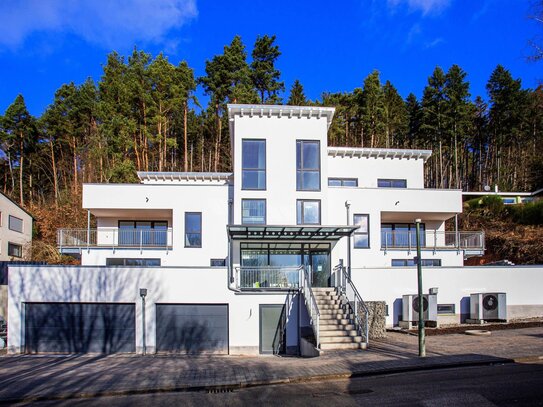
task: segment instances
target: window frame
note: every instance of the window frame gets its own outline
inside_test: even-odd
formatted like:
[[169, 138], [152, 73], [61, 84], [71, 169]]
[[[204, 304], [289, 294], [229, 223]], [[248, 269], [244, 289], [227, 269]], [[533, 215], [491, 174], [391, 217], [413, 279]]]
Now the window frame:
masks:
[[[381, 248], [385, 247], [389, 249], [398, 249], [411, 248], [416, 247], [416, 224], [412, 223], [396, 222], [398, 223], [390, 222], [381, 222]], [[407, 243], [404, 245], [396, 245], [396, 235], [394, 232], [396, 231], [396, 227], [401, 225], [402, 226], [407, 226], [407, 234], [408, 238], [407, 242], [411, 242], [411, 238], [415, 238], [415, 242], [412, 244]], [[383, 225], [388, 225], [392, 234], [391, 236], [392, 240], [390, 245], [384, 244], [383, 235]], [[426, 223], [421, 222], [420, 225], [421, 240], [420, 244], [421, 248], [426, 248]]]
[[[449, 303], [445, 304], [437, 304], [437, 315], [456, 315], [456, 304], [452, 303]], [[449, 308], [448, 310], [446, 309], [444, 311], [443, 307], [445, 308]], [[440, 307], [442, 307], [441, 311]]]
[[[321, 144], [319, 140], [298, 139], [300, 140], [296, 140], [296, 191], [311, 191], [320, 192], [322, 188], [321, 181], [322, 170], [321, 153]], [[317, 158], [318, 156], [318, 169], [310, 168], [304, 168], [303, 163], [304, 163], [303, 154], [303, 147], [304, 143], [310, 144], [311, 143], [316, 143], [318, 151]], [[303, 181], [303, 176], [304, 172], [315, 172], [318, 171], [318, 189], [312, 189], [304, 188]], [[300, 145], [300, 163], [298, 163], [298, 149]], [[301, 182], [301, 188], [299, 185]], [[299, 183], [299, 179], [301, 180]]]
[[[355, 221], [356, 216], [366, 217], [367, 227], [367, 232], [357, 232], [360, 228], [360, 227], [356, 229], [353, 233], [353, 247], [356, 249], [370, 249], [370, 215], [368, 214], [353, 214], [353, 226], [357, 225]], [[356, 239], [354, 239], [354, 235], [367, 235], [367, 246], [357, 246], [356, 243]]]
[[[317, 199], [297, 199], [296, 204], [296, 219], [297, 225], [321, 225], [322, 220], [322, 216], [321, 210], [322, 212], [321, 200]], [[317, 202], [318, 204], [318, 222], [316, 223], [306, 223], [302, 221], [305, 219], [304, 213], [305, 213], [304, 203], [307, 202]], [[301, 204], [301, 217], [302, 223], [298, 217], [298, 205]]]
[[[377, 183], [377, 187], [380, 188], [387, 188], [406, 189], [407, 187], [407, 179], [400, 179], [384, 178], [382, 179], [378, 178]], [[393, 183], [398, 181], [403, 182], [404, 186], [394, 186]], [[383, 182], [388, 182], [391, 184], [389, 185], [379, 185]]]
[[[241, 157], [242, 155], [241, 164], [241, 190], [258, 191], [265, 191], [267, 188], [267, 139], [251, 138], [243, 138], [241, 144]], [[264, 169], [258, 168], [244, 168], [244, 142], [262, 142], [264, 145]], [[263, 188], [250, 188], [245, 186], [243, 182], [243, 175], [244, 171], [249, 171], [264, 172], [264, 183]]]
[[[203, 244], [203, 240], [202, 219], [202, 212], [185, 212], [184, 221], [184, 247], [187, 248], [202, 248]], [[193, 245], [187, 244], [187, 216], [189, 215], [199, 215], [199, 233], [190, 232], [189, 234], [193, 235], [198, 234], [200, 235], [200, 245]]]
[[[106, 258], [106, 266], [111, 267], [161, 267], [161, 258]], [[125, 264], [130, 261], [151, 262], [149, 261], [159, 262], [156, 265], [146, 264], [137, 265], [133, 264]], [[122, 264], [110, 264], [115, 262], [122, 262]]]
[[[15, 243], [11, 242], [8, 241], [8, 245], [7, 254], [9, 257], [22, 258], [23, 256], [23, 246], [20, 244]], [[15, 254], [12, 254], [12, 248], [18, 248], [19, 252], [20, 250], [19, 255]]]
[[[391, 259], [391, 267], [416, 267], [417, 265], [414, 259], [410, 258], [406, 259]], [[442, 265], [442, 260], [440, 259], [422, 259], [422, 267], [441, 267]], [[439, 263], [437, 264], [424, 264], [424, 262], [428, 262]], [[396, 262], [402, 262], [402, 264], [393, 264]]]
[[[329, 177], [328, 180], [328, 186], [331, 187], [338, 187], [357, 188], [358, 186], [358, 178], [353, 178]], [[345, 181], [353, 181], [357, 184], [355, 185], [344, 185]], [[341, 185], [330, 185], [330, 181], [339, 181]]]
[[[17, 217], [13, 215], [9, 215], [8, 218], [8, 229], [15, 232], [20, 233], [24, 233], [24, 223], [23, 219]], [[16, 219], [16, 220], [20, 221], [21, 226], [21, 230], [16, 229], [12, 228], [12, 219]]]
[[[244, 225], [266, 225], [267, 223], [267, 200], [264, 198], [243, 198], [241, 204], [241, 224]], [[264, 219], [263, 223], [245, 223], [244, 220], [244, 202], [248, 202], [246, 201], [260, 201], [264, 202]]]

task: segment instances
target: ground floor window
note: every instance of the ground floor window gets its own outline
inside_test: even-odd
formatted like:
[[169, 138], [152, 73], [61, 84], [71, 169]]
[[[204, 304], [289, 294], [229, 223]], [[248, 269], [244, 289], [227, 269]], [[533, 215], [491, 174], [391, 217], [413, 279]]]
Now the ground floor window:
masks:
[[[400, 223], [381, 223], [381, 243], [382, 247], [416, 247], [416, 224]], [[426, 246], [425, 223], [420, 223], [420, 243], [422, 247]]]
[[[414, 259], [392, 259], [391, 262], [391, 266], [394, 267], [403, 267], [416, 266], [416, 263]], [[441, 259], [422, 259], [421, 264], [424, 267], [440, 267], [441, 265]]]
[[21, 258], [22, 256], [22, 245], [17, 244], [10, 242], [8, 242], [8, 256]]
[[454, 314], [455, 314], [455, 304], [437, 304], [437, 314], [441, 315]]
[[157, 258], [106, 258], [106, 266], [129, 266], [150, 267], [156, 267], [161, 265], [161, 259]]

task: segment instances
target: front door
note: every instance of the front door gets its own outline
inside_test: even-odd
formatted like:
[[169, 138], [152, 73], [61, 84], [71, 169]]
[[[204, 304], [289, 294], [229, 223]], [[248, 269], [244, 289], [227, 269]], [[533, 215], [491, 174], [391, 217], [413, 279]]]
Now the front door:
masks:
[[330, 287], [331, 279], [330, 256], [329, 251], [325, 250], [320, 250], [318, 251], [310, 251], [307, 257], [306, 255], [307, 261], [306, 265], [311, 266], [312, 280], [312, 286], [317, 287]]

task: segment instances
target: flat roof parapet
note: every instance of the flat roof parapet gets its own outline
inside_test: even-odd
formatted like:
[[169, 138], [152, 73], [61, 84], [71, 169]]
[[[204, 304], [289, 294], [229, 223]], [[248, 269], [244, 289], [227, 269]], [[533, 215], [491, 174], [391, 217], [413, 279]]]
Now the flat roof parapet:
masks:
[[425, 161], [431, 156], [432, 152], [431, 150], [401, 149], [364, 148], [348, 147], [328, 147], [328, 155], [334, 157], [345, 157], [368, 158], [380, 158], [403, 159], [422, 159]]
[[161, 183], [168, 182], [174, 183], [179, 182], [199, 182], [207, 181], [212, 182], [227, 182], [231, 180], [233, 173], [219, 172], [144, 172], [138, 171], [137, 173], [138, 177], [142, 183], [146, 183], [161, 182]]

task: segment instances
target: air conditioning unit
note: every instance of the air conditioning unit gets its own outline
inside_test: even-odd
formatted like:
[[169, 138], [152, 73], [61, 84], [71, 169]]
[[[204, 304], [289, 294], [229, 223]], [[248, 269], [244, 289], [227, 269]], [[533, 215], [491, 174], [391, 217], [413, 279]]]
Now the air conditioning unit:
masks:
[[470, 319], [476, 322], [487, 321], [507, 321], [506, 308], [506, 293], [492, 292], [488, 293], [472, 293], [470, 296]]
[[[419, 318], [419, 298], [417, 294], [409, 294], [402, 297], [403, 321], [414, 322], [418, 322]], [[423, 318], [425, 322], [433, 322], [437, 323], [437, 294], [423, 294]]]

